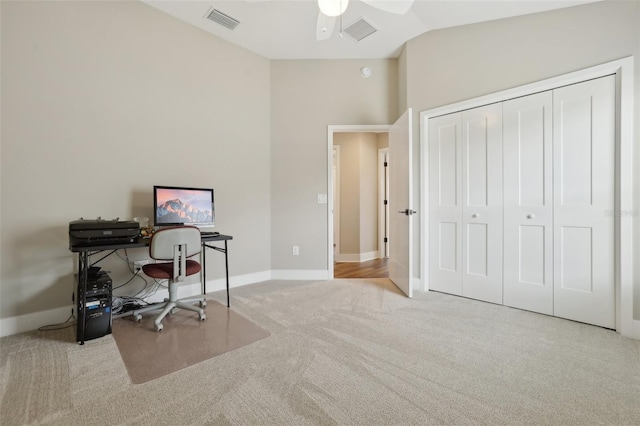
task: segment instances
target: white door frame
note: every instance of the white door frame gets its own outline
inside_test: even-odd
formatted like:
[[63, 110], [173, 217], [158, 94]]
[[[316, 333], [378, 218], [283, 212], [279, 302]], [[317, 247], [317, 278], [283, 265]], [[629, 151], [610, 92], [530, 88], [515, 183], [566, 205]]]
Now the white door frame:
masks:
[[327, 261], [328, 279], [334, 279], [333, 252], [333, 180], [332, 176], [333, 162], [333, 147], [334, 133], [356, 133], [379, 132], [388, 132], [392, 125], [327, 125], [327, 181], [328, 199], [327, 208], [328, 224], [327, 247]]
[[420, 112], [420, 159], [421, 205], [420, 266], [420, 273], [423, 284], [423, 291], [428, 291], [429, 286], [428, 265], [428, 227], [429, 219], [427, 166], [428, 162], [428, 122], [430, 118], [532, 94], [612, 74], [616, 74], [616, 190], [615, 211], [610, 213], [616, 217], [615, 238], [616, 276], [615, 281], [616, 303], [616, 329], [621, 335], [640, 339], [640, 321], [633, 319], [633, 236], [633, 120], [634, 83], [633, 78], [633, 56], [526, 85], [480, 97]]

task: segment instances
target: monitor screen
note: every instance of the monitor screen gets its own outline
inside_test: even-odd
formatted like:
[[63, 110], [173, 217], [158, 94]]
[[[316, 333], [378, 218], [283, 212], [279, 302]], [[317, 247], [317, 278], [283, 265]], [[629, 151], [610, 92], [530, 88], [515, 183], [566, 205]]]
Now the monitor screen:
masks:
[[215, 226], [214, 193], [213, 189], [163, 186], [154, 186], [154, 226], [194, 225], [207, 226], [211, 227]]

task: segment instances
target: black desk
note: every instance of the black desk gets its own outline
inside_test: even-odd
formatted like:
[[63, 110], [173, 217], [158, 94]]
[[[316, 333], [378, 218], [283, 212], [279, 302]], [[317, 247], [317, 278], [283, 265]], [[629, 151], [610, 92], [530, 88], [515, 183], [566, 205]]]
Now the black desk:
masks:
[[[80, 344], [84, 344], [84, 328], [86, 309], [86, 300], [88, 276], [89, 261], [89, 256], [105, 252], [109, 252], [93, 263], [97, 263], [119, 250], [124, 249], [148, 247], [150, 243], [151, 238], [140, 238], [136, 241], [116, 244], [103, 244], [76, 246], [70, 246], [70, 251], [78, 254], [78, 286], [82, 288], [82, 307], [83, 305], [82, 313], [78, 311], [78, 322], [81, 321], [80, 332], [77, 338]], [[230, 307], [229, 288], [228, 257], [228, 249], [227, 242], [234, 237], [227, 235], [211, 235], [201, 234], [202, 249], [201, 253], [202, 259], [202, 265], [201, 284], [202, 294], [206, 296], [206, 249], [209, 248], [225, 254], [225, 271], [227, 298], [227, 306]], [[212, 242], [224, 241], [224, 248], [211, 245]]]

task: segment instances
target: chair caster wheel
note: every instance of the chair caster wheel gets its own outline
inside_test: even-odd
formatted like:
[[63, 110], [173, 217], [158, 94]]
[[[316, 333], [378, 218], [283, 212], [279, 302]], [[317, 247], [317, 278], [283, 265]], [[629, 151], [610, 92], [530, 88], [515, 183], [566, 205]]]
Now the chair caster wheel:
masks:
[[142, 315], [140, 314], [135, 314], [134, 317], [135, 321], [139, 323], [140, 323], [142, 319]]
[[207, 307], [205, 306], [207, 305], [206, 301], [200, 301], [199, 304], [201, 308]]
[[155, 325], [155, 329], [157, 332], [161, 332], [163, 329], [163, 325], [161, 324], [157, 324], [159, 325]]
[[203, 313], [199, 315], [200, 320], [203, 321], [206, 319], [206, 314]]
[[175, 306], [170, 312], [171, 315], [174, 315], [178, 310], [177, 306], [176, 308]]

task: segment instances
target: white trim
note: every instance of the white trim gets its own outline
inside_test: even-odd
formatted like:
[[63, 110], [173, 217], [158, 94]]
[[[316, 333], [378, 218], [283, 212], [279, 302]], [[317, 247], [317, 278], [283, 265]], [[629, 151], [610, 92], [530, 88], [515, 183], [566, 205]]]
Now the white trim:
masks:
[[420, 277], [422, 281], [422, 286], [413, 288], [420, 289], [425, 292], [429, 291], [429, 237], [429, 178], [428, 167], [429, 163], [428, 148], [428, 132], [428, 119], [432, 117], [428, 114], [431, 110], [420, 112], [419, 124], [420, 128], [419, 133], [420, 137], [419, 168], [419, 177], [420, 181], [418, 187], [420, 203], [420, 232], [419, 243], [420, 247], [419, 262]]
[[12, 335], [33, 330], [48, 324], [57, 324], [66, 320], [71, 314], [72, 310], [77, 316], [76, 308], [72, 305], [33, 313], [12, 317], [4, 318], [0, 320], [0, 337]]
[[421, 278], [411, 277], [410, 276], [411, 284], [411, 288], [413, 289], [417, 289], [421, 288], [422, 283], [421, 282]]
[[326, 279], [334, 279], [333, 264], [333, 181], [332, 177], [333, 157], [333, 137], [334, 133], [349, 133], [372, 132], [388, 132], [392, 125], [327, 125], [327, 191], [328, 195], [327, 212], [328, 221], [327, 228], [327, 265], [328, 275]]
[[624, 213], [633, 211], [633, 101], [634, 94], [633, 64], [633, 56], [533, 83], [484, 96], [420, 112], [421, 190], [421, 209], [426, 214], [421, 215], [421, 247], [420, 266], [424, 292], [428, 290], [428, 220], [428, 179], [426, 171], [428, 163], [428, 119], [435, 117], [527, 95], [613, 74], [617, 76], [617, 91], [616, 98], [618, 105], [617, 126], [617, 161], [618, 171], [617, 180], [619, 195], [617, 200], [618, 222], [616, 229], [616, 329], [623, 336], [639, 338], [638, 321], [633, 319], [633, 219], [631, 214]]
[[[618, 128], [617, 140], [619, 149], [618, 157], [619, 187], [618, 209], [619, 213], [618, 243], [616, 255], [617, 261], [616, 267], [618, 274], [616, 282], [616, 328], [621, 335], [630, 337], [634, 327], [633, 310], [634, 293], [633, 266], [634, 261], [633, 226], [634, 221], [632, 215], [622, 213], [633, 211], [633, 186], [634, 178], [633, 163], [634, 89], [634, 67], [633, 56], [610, 63], [617, 75], [618, 103], [618, 109], [619, 119], [616, 124]], [[640, 339], [640, 328], [635, 327], [635, 338]]]
[[[77, 314], [74, 304], [63, 307], [12, 317], [0, 319], [0, 337], [8, 336], [34, 330], [45, 325], [61, 323], [69, 317], [72, 311]], [[328, 271], [318, 270], [271, 270], [254, 273], [230, 277], [230, 289], [276, 279], [289, 280], [327, 280]], [[199, 282], [179, 286], [179, 298], [185, 298], [200, 295], [201, 287]], [[207, 294], [225, 290], [226, 286], [225, 278], [207, 280]]]
[[336, 256], [336, 261], [340, 262], [359, 263], [362, 262], [376, 259], [380, 257], [380, 251], [373, 251], [369, 252], [350, 254], [340, 254]]
[[632, 332], [628, 337], [635, 339], [640, 340], [640, 320], [633, 320], [632, 327]]
[[[56, 324], [65, 320], [70, 314], [72, 309], [76, 310], [72, 304], [68, 306], [14, 317], [5, 318], [0, 320], [0, 337], [8, 336], [37, 329], [44, 324]], [[328, 279], [329, 271], [315, 270], [275, 270], [230, 277], [230, 287], [234, 288], [276, 279], [287, 280], [308, 280], [315, 281]], [[224, 279], [207, 280], [208, 293], [225, 290], [226, 286]], [[634, 320], [632, 324], [633, 330], [629, 337], [640, 340], [640, 321]], [[188, 286], [190, 295], [198, 295], [200, 283], [194, 283]], [[420, 288], [422, 281], [418, 278], [412, 277], [412, 288]]]
[[[270, 280], [272, 275], [272, 271], [269, 270], [255, 273], [233, 276], [229, 278], [229, 288], [243, 287], [242, 286]], [[207, 280], [207, 293], [218, 291], [226, 290], [226, 278], [219, 278], [212, 280]], [[200, 293], [199, 282], [196, 291], [196, 295]]]
[[[273, 272], [269, 270], [250, 274], [231, 276], [229, 278], [229, 288], [234, 288], [256, 283], [270, 280]], [[181, 284], [178, 288], [178, 299], [187, 298], [200, 296], [202, 289], [200, 281], [187, 284]], [[215, 279], [207, 280], [206, 285], [207, 294], [226, 290], [226, 278], [223, 277]], [[159, 291], [153, 296], [147, 299], [148, 302], [160, 302], [166, 297], [166, 293]]]

